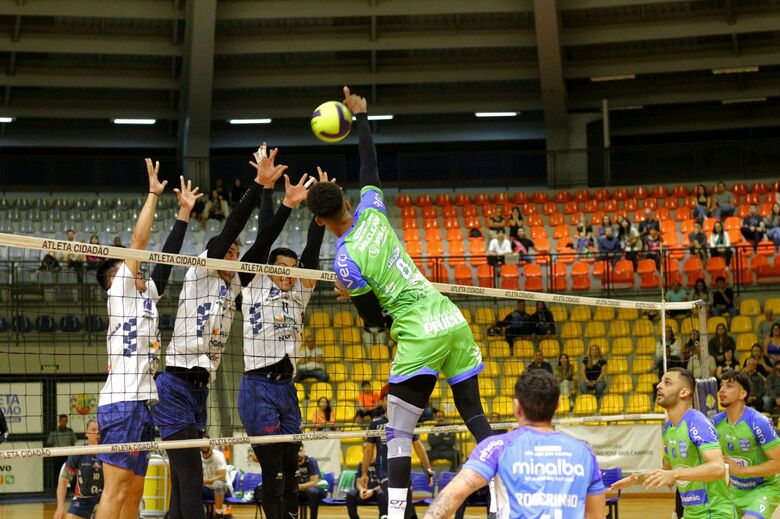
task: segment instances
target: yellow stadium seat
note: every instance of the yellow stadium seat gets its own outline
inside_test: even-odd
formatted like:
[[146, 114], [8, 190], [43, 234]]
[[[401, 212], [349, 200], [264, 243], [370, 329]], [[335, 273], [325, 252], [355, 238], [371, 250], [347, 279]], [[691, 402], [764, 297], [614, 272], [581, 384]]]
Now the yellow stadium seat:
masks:
[[753, 331], [752, 322], [750, 318], [742, 315], [738, 315], [740, 316], [736, 316], [732, 319], [730, 331], [732, 333], [748, 333]]
[[586, 324], [584, 333], [582, 336], [586, 338], [601, 338], [606, 337], [606, 332], [605, 327], [603, 322], [598, 322], [590, 321]]
[[499, 394], [505, 396], [513, 396], [514, 392], [514, 387], [516, 382], [516, 378], [507, 376], [505, 375], [501, 380], [499, 390]]
[[516, 340], [514, 344], [514, 356], [520, 358], [532, 358], [534, 354], [535, 349], [534, 345], [531, 341], [527, 340]]
[[445, 399], [449, 396], [448, 386], [441, 383], [437, 383], [432, 393], [432, 398], [435, 398], [441, 401]]
[[488, 352], [489, 358], [494, 359], [505, 359], [511, 357], [510, 347], [508, 342], [504, 340], [491, 340], [488, 344]]
[[582, 338], [582, 327], [580, 322], [564, 322], [560, 332], [560, 337], [563, 339], [577, 339]]
[[593, 317], [593, 321], [613, 321], [615, 318], [615, 311], [613, 307], [596, 307]]
[[473, 337], [475, 341], [481, 341], [482, 339], [482, 330], [480, 326], [479, 325], [472, 324], [470, 327]]
[[341, 361], [343, 358], [343, 350], [341, 346], [337, 344], [324, 345], [323, 352], [324, 356], [327, 361]]
[[335, 406], [336, 417], [336, 421], [340, 423], [346, 423], [351, 422], [354, 420], [356, 412], [356, 406], [354, 402], [345, 401], [345, 402], [338, 401]]
[[300, 383], [295, 383], [294, 385], [296, 389], [297, 399], [298, 397], [299, 402], [301, 402], [305, 400], [305, 391], [304, 386]]
[[559, 400], [559, 404], [556, 410], [556, 415], [568, 415], [571, 411], [571, 406], [570, 397], [566, 396], [561, 396]]
[[516, 310], [516, 306], [512, 305], [501, 305], [496, 311], [496, 316], [500, 319], [504, 318]]
[[474, 324], [490, 326], [494, 325], [497, 319], [494, 312], [492, 308], [488, 307], [480, 307], [476, 309], [476, 313], [474, 317]]
[[317, 328], [326, 328], [331, 326], [330, 316], [327, 312], [323, 311], [318, 311], [317, 310], [309, 312], [309, 322], [307, 326]]
[[[329, 376], [329, 381], [333, 383], [346, 381], [348, 378], [347, 369], [339, 357], [336, 363], [326, 363], [326, 371]], [[351, 373], [349, 376], [351, 377]]]
[[615, 394], [627, 394], [633, 392], [633, 380], [631, 376], [626, 374], [622, 374], [620, 375], [616, 375], [611, 377], [607, 384], [608, 393]]
[[595, 396], [591, 394], [587, 394], [585, 395], [579, 395], [576, 397], [573, 414], [576, 416], [585, 416], [596, 415], [598, 408], [598, 404]]
[[361, 343], [356, 345], [350, 345], [345, 348], [344, 357], [344, 361], [361, 361], [365, 359], [365, 350]]
[[594, 346], [598, 347], [602, 356], [607, 357], [609, 354], [609, 343], [607, 339], [603, 338], [593, 338], [589, 340], [588, 347], [586, 353], [588, 355], [590, 355], [590, 349]]
[[336, 389], [336, 399], [339, 403], [344, 402], [354, 402], [357, 400], [357, 396], [359, 392], [359, 388], [357, 383], [349, 381], [351, 382], [345, 382], [339, 383]]
[[448, 398], [441, 401], [439, 409], [444, 413], [445, 417], [450, 418], [459, 418], [459, 414], [455, 405], [454, 400], [452, 400], [450, 396]]
[[759, 342], [756, 334], [751, 332], [747, 333], [742, 333], [737, 335], [736, 341], [737, 347], [737, 351], [743, 351], [747, 352], [750, 351], [753, 345]]
[[766, 298], [764, 305], [764, 311], [771, 309], [776, 316], [780, 314], [780, 298]]
[[707, 318], [707, 334], [715, 334], [716, 328], [718, 324], [723, 324], [728, 331], [728, 323], [725, 317], [721, 316], [715, 316]]
[[357, 465], [362, 462], [363, 454], [363, 449], [362, 445], [356, 445], [348, 447], [346, 455], [346, 466], [350, 468], [357, 468]]
[[375, 372], [376, 379], [384, 383], [386, 383], [389, 379], [391, 367], [389, 363], [384, 363], [376, 366], [376, 374]]
[[478, 381], [480, 393], [480, 397], [491, 398], [496, 395], [496, 387], [494, 379], [483, 377], [478, 377]]
[[572, 310], [569, 319], [569, 320], [575, 322], [587, 322], [591, 320], [591, 307], [582, 305], [577, 305], [570, 309]]
[[637, 309], [633, 308], [619, 308], [617, 314], [617, 320], [624, 320], [631, 321], [635, 320], [639, 318], [639, 313]]
[[465, 307], [461, 307], [459, 308], [467, 323], [471, 324], [472, 322], [472, 313], [470, 309]]
[[354, 326], [354, 316], [352, 312], [348, 310], [339, 310], [334, 314], [333, 319], [333, 326], [337, 328], [346, 328]]
[[568, 320], [568, 310], [566, 306], [562, 305], [551, 305], [549, 308], [553, 316], [554, 322], [559, 323], [564, 322]]
[[637, 339], [635, 347], [635, 354], [640, 355], [654, 355], [656, 348], [656, 340], [652, 337], [641, 337]]
[[564, 342], [564, 352], [570, 357], [570, 361], [576, 364], [575, 360], [585, 355], [585, 350], [584, 341], [581, 339], [569, 339]]
[[513, 387], [517, 377], [524, 372], [524, 362], [519, 360], [513, 359], [507, 359], [502, 365], [504, 376], [504, 380], [510, 379]]
[[488, 347], [486, 344], [476, 343], [479, 348], [483, 359], [487, 359], [489, 358], [489, 354]]
[[369, 346], [368, 359], [374, 361], [387, 362], [389, 358], [389, 354], [387, 345], [382, 344], [373, 344]]
[[686, 335], [690, 335], [694, 329], [699, 329], [699, 322], [697, 317], [693, 317], [691, 318], [687, 318], [682, 321], [681, 334]]
[[603, 415], [609, 415], [622, 414], [624, 410], [625, 402], [622, 394], [609, 394], [602, 397], [600, 412]]
[[761, 307], [760, 303], [758, 299], [751, 298], [747, 298], [740, 301], [739, 313], [741, 316], [745, 316], [752, 317], [761, 314]]
[[340, 334], [340, 340], [343, 345], [361, 345], [361, 337], [359, 329], [355, 327], [350, 327], [348, 328], [342, 328]]
[[628, 364], [627, 359], [614, 357], [613, 358], [609, 358], [606, 367], [606, 373], [609, 375], [613, 375], [624, 374], [628, 372]]
[[315, 331], [315, 344], [321, 347], [325, 347], [327, 346], [336, 344], [336, 340], [335, 336], [334, 329], [330, 328], [316, 328]]
[[494, 398], [492, 402], [491, 411], [492, 413], [496, 413], [502, 418], [512, 417], [514, 413], [513, 402], [513, 397], [504, 396], [500, 396]]
[[497, 378], [500, 374], [498, 363], [495, 361], [489, 360], [484, 362], [485, 368], [484, 372], [484, 376]]
[[558, 340], [554, 339], [546, 339], [541, 341], [539, 345], [545, 359], [546, 359], [553, 364], [555, 360], [557, 360], [560, 354], [560, 346]]
[[630, 355], [633, 351], [634, 347], [632, 339], [629, 337], [619, 337], [613, 341], [610, 350], [610, 354], [614, 356], [626, 356]]
[[353, 375], [353, 380], [358, 381], [362, 381], [367, 380], [371, 381], [373, 378], [373, 372], [371, 364], [363, 362], [353, 363], [352, 373]]
[[656, 402], [654, 400], [653, 413], [661, 414], [665, 414], [665, 410]]
[[653, 361], [653, 357], [641, 356], [636, 356], [632, 364], [632, 374], [638, 374], [647, 373], [653, 371], [655, 367]]
[[650, 413], [651, 407], [650, 403], [650, 399], [646, 395], [638, 394], [629, 395], [626, 410], [626, 414], [646, 414]]
[[[629, 322], [621, 320], [616, 320], [611, 322], [609, 329], [609, 337], [613, 338], [620, 337], [627, 337], [630, 333], [630, 326]], [[592, 323], [595, 324], [599, 324], [603, 326], [603, 323]]]
[[636, 390], [636, 392], [641, 394], [652, 393], [654, 392], [654, 386], [658, 381], [657, 374], [653, 373], [646, 373], [638, 375], [638, 380]]
[[638, 319], [633, 322], [632, 328], [632, 332], [631, 332], [634, 337], [649, 336], [653, 336], [654, 334], [653, 323], [648, 319]]
[[315, 402], [321, 397], [324, 396], [330, 400], [334, 400], [333, 386], [328, 382], [316, 382], [311, 385], [309, 393], [310, 401]]

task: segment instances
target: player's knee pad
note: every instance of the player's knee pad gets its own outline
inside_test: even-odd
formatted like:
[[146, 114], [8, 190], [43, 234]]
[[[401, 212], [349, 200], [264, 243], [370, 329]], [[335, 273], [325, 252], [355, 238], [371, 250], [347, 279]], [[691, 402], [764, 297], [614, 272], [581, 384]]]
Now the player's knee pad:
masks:
[[218, 480], [213, 483], [213, 488], [215, 496], [216, 495], [223, 495], [225, 494], [226, 484], [224, 481]]
[[423, 409], [410, 404], [391, 394], [388, 398], [388, 423], [386, 427], [388, 454], [388, 458], [411, 457], [412, 451], [412, 442], [413, 432], [418, 420], [422, 413]]

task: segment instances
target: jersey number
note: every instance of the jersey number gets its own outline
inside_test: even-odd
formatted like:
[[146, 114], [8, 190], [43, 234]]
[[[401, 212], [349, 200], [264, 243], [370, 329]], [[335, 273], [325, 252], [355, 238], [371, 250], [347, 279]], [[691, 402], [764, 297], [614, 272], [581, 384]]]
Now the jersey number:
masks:
[[203, 337], [203, 333], [205, 325], [208, 320], [211, 307], [211, 303], [205, 303], [197, 308], [196, 331], [197, 337]]

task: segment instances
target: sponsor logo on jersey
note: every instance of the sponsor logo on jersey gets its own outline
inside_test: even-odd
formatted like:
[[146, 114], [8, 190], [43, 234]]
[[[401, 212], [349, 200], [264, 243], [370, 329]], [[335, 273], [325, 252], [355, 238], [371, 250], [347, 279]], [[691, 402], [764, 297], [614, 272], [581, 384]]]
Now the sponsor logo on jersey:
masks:
[[749, 451], [751, 446], [750, 444], [750, 440], [747, 438], [739, 438], [739, 443], [740, 449], [744, 452], [745, 452]]
[[680, 440], [678, 446], [681, 458], [687, 458], [688, 456], [688, 442], [684, 440]]
[[490, 441], [486, 447], [481, 450], [479, 457], [480, 461], [486, 461], [495, 450], [500, 447], [504, 445], [504, 440], [494, 440]]
[[764, 445], [767, 441], [764, 432], [761, 428], [759, 424], [754, 422], [751, 427], [755, 436], [758, 441], [759, 445]]
[[459, 310], [455, 310], [455, 311], [444, 314], [423, 317], [423, 330], [426, 335], [431, 335], [438, 334], [462, 324], [466, 322], [465, 319]]
[[705, 489], [699, 489], [686, 492], [681, 492], [680, 495], [683, 506], [693, 506], [702, 505], [708, 503], [708, 498], [707, 493]]
[[545, 462], [541, 461], [537, 462], [533, 457], [525, 461], [519, 461], [512, 464], [512, 474], [536, 476], [572, 476], [585, 477], [585, 469], [584, 465], [576, 463], [570, 463], [567, 459], [559, 458], [554, 461]]

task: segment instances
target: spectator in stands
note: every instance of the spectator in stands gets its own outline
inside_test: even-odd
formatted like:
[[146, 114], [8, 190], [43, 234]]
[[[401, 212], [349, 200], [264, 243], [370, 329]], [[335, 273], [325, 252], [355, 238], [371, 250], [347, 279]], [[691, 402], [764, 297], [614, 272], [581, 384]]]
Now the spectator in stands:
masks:
[[357, 396], [357, 409], [355, 419], [358, 420], [364, 421], [373, 417], [377, 404], [379, 401], [379, 395], [371, 389], [371, 381], [363, 381], [361, 384], [361, 388], [359, 393]]
[[739, 371], [740, 368], [738, 360], [734, 351], [730, 349], [724, 350], [724, 357], [723, 361], [716, 361], [716, 377], [719, 381], [722, 377], [723, 372], [730, 370], [734, 370]]
[[[57, 258], [60, 263], [61, 264], [73, 269], [78, 270], [85, 264], [85, 254], [61, 252], [57, 254]], [[66, 232], [66, 238], [68, 242], [76, 242], [76, 232], [72, 229], [68, 229]]]
[[707, 306], [710, 302], [710, 296], [709, 291], [703, 278], [698, 278], [695, 282], [694, 286], [691, 292], [690, 301], [702, 300]]
[[607, 215], [603, 215], [601, 224], [597, 230], [597, 238], [600, 239], [607, 234], [607, 230], [610, 229], [613, 231], [613, 236], [617, 231], [617, 227], [612, 221], [611, 216]]
[[655, 228], [650, 228], [649, 233], [645, 241], [645, 245], [643, 254], [644, 258], [654, 260], [656, 265], [656, 269], [660, 270], [661, 252], [662, 240], [660, 232]]
[[203, 501], [214, 501], [214, 512], [216, 519], [222, 519], [225, 513], [224, 504], [225, 497], [230, 497], [232, 492], [230, 483], [227, 477], [227, 464], [226, 459], [223, 453], [214, 449], [210, 446], [200, 448], [203, 477], [203, 484], [201, 493]]
[[481, 230], [477, 227], [474, 227], [469, 230], [468, 238], [471, 239], [479, 238], [479, 239], [483, 238], [483, 235]]
[[527, 237], [526, 230], [523, 226], [518, 231], [518, 235], [517, 240], [522, 247], [519, 251], [516, 251], [522, 261], [531, 262], [532, 260], [530, 255], [535, 247], [534, 241]]
[[693, 209], [693, 218], [700, 222], [704, 220], [709, 215], [708, 208], [711, 201], [706, 188], [703, 184], [696, 185], [694, 196], [697, 204]]
[[591, 345], [589, 351], [589, 356], [583, 358], [580, 379], [580, 394], [584, 395], [591, 392], [595, 393], [596, 398], [600, 399], [606, 388], [606, 367], [607, 361], [603, 359], [599, 346], [595, 345]]
[[[98, 266], [105, 258], [98, 256], [86, 255], [86, 264], [88, 270], [96, 270]], [[89, 243], [92, 245], [98, 245], [100, 244], [98, 235], [94, 234], [90, 235]]]
[[555, 325], [554, 318], [551, 311], [548, 309], [543, 301], [536, 301], [536, 313], [531, 316], [532, 322], [535, 324], [533, 330], [535, 335], [539, 335], [546, 336], [555, 335]]
[[488, 250], [489, 262], [493, 265], [502, 265], [505, 261], [505, 256], [512, 253], [512, 246], [503, 229], [497, 231], [496, 237], [492, 238], [489, 243]]
[[583, 214], [580, 218], [574, 233], [574, 240], [575, 250], [581, 255], [585, 255], [589, 257], [592, 255], [592, 250], [595, 246], [592, 227], [591, 225], [587, 223], [586, 217]]
[[68, 447], [76, 445], [76, 436], [73, 430], [68, 425], [68, 417], [65, 413], [58, 416], [58, 425], [56, 429], [50, 432], [45, 443], [45, 447]]
[[113, 246], [116, 247], [120, 247], [124, 248], [125, 247], [122, 243], [121, 238], [122, 237], [118, 235], [114, 237], [113, 242]]
[[720, 181], [717, 185], [717, 189], [713, 192], [712, 199], [713, 203], [711, 213], [717, 219], [722, 220], [729, 216], [733, 216], [736, 210], [735, 203], [735, 198], [732, 192], [727, 189], [725, 182]]
[[775, 255], [780, 251], [780, 203], [772, 203], [771, 213], [764, 219], [764, 225], [766, 229], [767, 237], [770, 241], [772, 241], [775, 247]]
[[319, 398], [316, 409], [313, 411], [311, 419], [313, 427], [315, 431], [330, 431], [335, 429], [336, 415], [331, 407], [329, 399], [323, 396]]
[[644, 210], [644, 219], [639, 224], [639, 232], [640, 236], [645, 243], [650, 236], [651, 229], [655, 229], [660, 234], [660, 222], [656, 219], [655, 212], [649, 207]]
[[780, 409], [780, 364], [777, 364], [767, 378], [767, 393], [770, 398], [770, 402], [773, 406], [772, 408], [765, 410], [768, 412], [774, 414], [779, 407]]
[[555, 374], [560, 386], [561, 396], [569, 397], [576, 388], [574, 384], [574, 367], [571, 363], [569, 357], [566, 353], [561, 353], [555, 370]]
[[[682, 346], [681, 342], [674, 334], [673, 328], [671, 326], [667, 325], [665, 329], [666, 335], [666, 348], [671, 348], [671, 355], [681, 358], [682, 350]], [[661, 340], [658, 340], [656, 346], [656, 352], [655, 357], [656, 361], [663, 358], [664, 345]]]
[[513, 352], [514, 342], [518, 338], [532, 335], [532, 316], [526, 312], [526, 302], [518, 299], [516, 308], [502, 319], [496, 322], [495, 326], [499, 331], [503, 332], [512, 352]]
[[517, 238], [519, 229], [524, 226], [524, 220], [521, 213], [519, 206], [514, 206], [511, 210], [507, 223], [509, 230], [509, 238]]
[[[437, 460], [445, 460], [450, 462], [449, 471], [454, 472], [460, 466], [461, 460], [460, 452], [456, 449], [457, 433], [453, 432], [445, 432], [443, 433], [433, 433], [428, 435], [428, 443], [430, 448], [427, 452], [428, 458], [430, 462]], [[446, 418], [443, 412], [439, 411], [436, 415], [436, 426], [446, 426]]]
[[731, 245], [729, 235], [725, 231], [723, 225], [720, 221], [716, 221], [709, 239], [710, 255], [712, 257], [723, 257], [727, 265], [730, 263], [732, 253], [730, 247]]
[[619, 239], [614, 234], [612, 227], [610, 226], [605, 230], [605, 234], [599, 238], [598, 245], [599, 255], [599, 259], [605, 261], [610, 261], [613, 265], [619, 260], [622, 255], [621, 247]]
[[[388, 508], [386, 486], [386, 479], [384, 486], [377, 476], [376, 468], [372, 466], [368, 468], [368, 479], [365, 486], [359, 477], [355, 477], [355, 488], [350, 489], [347, 493], [346, 498], [346, 506], [349, 519], [360, 519], [358, 512], [358, 506], [364, 506], [370, 504], [375, 500], [379, 510], [379, 517], [386, 517]], [[362, 474], [362, 462], [357, 465], [356, 475]]]
[[752, 358], [755, 359], [757, 366], [757, 371], [762, 375], [766, 377], [772, 372], [775, 364], [769, 356], [765, 354], [761, 344], [755, 343], [751, 348], [750, 356], [746, 358], [743, 364], [743, 368], [746, 367], [748, 358]]
[[300, 382], [306, 379], [315, 379], [320, 382], [327, 382], [329, 379], [324, 362], [324, 352], [322, 348], [316, 345], [314, 338], [311, 334], [304, 334], [303, 347], [296, 361], [296, 369], [295, 382]]
[[215, 189], [211, 193], [211, 197], [205, 207], [206, 219], [214, 219], [221, 222], [225, 219], [229, 211], [227, 202], [225, 200]]
[[763, 239], [766, 232], [766, 228], [764, 222], [759, 213], [758, 206], [754, 204], [749, 207], [749, 214], [743, 218], [741, 233], [745, 240], [753, 245], [754, 253], [757, 249], [758, 243]]
[[773, 407], [771, 399], [767, 393], [767, 380], [758, 372], [756, 360], [751, 357], [747, 359], [745, 366], [742, 371], [749, 377], [751, 385], [750, 397], [748, 397], [747, 404], [760, 412]]
[[757, 334], [760, 342], [765, 342], [766, 338], [770, 336], [772, 327], [777, 322], [774, 318], [774, 314], [772, 309], [768, 307], [765, 307], [764, 316], [764, 320], [760, 322], [757, 328]]
[[504, 232], [506, 223], [501, 206], [495, 204], [492, 215], [488, 220], [488, 228], [497, 233], [499, 230]]
[[715, 376], [716, 370], [716, 362], [714, 357], [709, 355], [704, 358], [701, 354], [701, 341], [697, 339], [694, 341], [688, 362], [686, 368], [693, 374], [695, 378], [706, 378]]
[[725, 359], [725, 350], [731, 350], [734, 354], [736, 351], [736, 344], [734, 340], [727, 332], [726, 324], [719, 323], [716, 327], [714, 336], [709, 339], [708, 348], [709, 354], [714, 357], [716, 362], [723, 362]]
[[625, 254], [626, 258], [632, 262], [636, 268], [638, 254], [642, 251], [644, 245], [637, 229], [629, 219], [620, 216], [618, 219], [618, 237], [622, 249]]
[[[688, 294], [682, 287], [682, 285], [679, 279], [672, 280], [670, 289], [665, 292], [665, 297], [666, 301], [675, 303], [688, 301]], [[674, 318], [683, 317], [689, 312], [687, 310], [666, 310], [667, 315]]]
[[732, 317], [737, 314], [735, 302], [734, 290], [726, 285], [726, 280], [724, 276], [718, 276], [716, 279], [716, 286], [712, 292], [712, 302], [711, 309], [712, 315], [717, 316], [727, 314]]
[[693, 225], [693, 231], [688, 234], [689, 246], [692, 255], [695, 255], [704, 260], [707, 256], [708, 241], [706, 235], [703, 231], [701, 222], [696, 221]]
[[207, 216], [206, 209], [206, 205], [201, 196], [195, 203], [191, 212], [190, 217], [190, 221], [196, 221], [200, 223], [200, 230], [204, 229]]
[[699, 330], [692, 330], [688, 340], [683, 346], [682, 351], [682, 357], [686, 362], [689, 360], [695, 349], [695, 343], [700, 341], [700, 335]]
[[318, 513], [318, 508], [321, 501], [327, 494], [327, 483], [321, 486], [320, 481], [320, 470], [316, 458], [306, 456], [303, 444], [301, 443], [298, 454], [299, 486], [299, 503], [309, 505], [311, 519], [317, 519]]
[[776, 363], [780, 362], [780, 323], [775, 322], [771, 328], [770, 335], [765, 339], [766, 352]]
[[553, 370], [551, 364], [544, 360], [543, 353], [540, 349], [536, 349], [534, 353], [534, 360], [526, 366], [526, 370], [538, 369], [542, 369], [552, 374]]
[[659, 356], [656, 361], [656, 368], [659, 381], [662, 379], [664, 373], [669, 369], [677, 367], [685, 368], [686, 363], [680, 356], [673, 353], [671, 348], [668, 344], [666, 347], [666, 370], [664, 367], [664, 360], [663, 356]]
[[243, 185], [240, 178], [235, 178], [233, 186], [230, 193], [230, 202], [233, 207], [241, 198], [246, 191], [246, 189]]
[[[492, 424], [502, 423], [499, 414], [495, 412], [491, 413], [490, 422]], [[495, 435], [504, 434], [508, 432], [508, 430], [506, 429], [493, 429], [493, 434]]]

